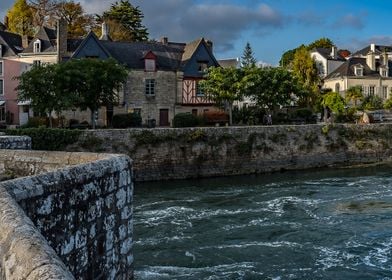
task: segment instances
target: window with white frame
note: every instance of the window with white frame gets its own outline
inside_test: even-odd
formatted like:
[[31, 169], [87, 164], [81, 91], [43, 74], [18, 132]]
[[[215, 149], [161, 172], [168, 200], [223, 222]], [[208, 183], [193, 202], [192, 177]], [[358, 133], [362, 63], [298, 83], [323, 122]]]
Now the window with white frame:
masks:
[[36, 53], [40, 53], [41, 51], [41, 42], [38, 38], [33, 44], [33, 52]]
[[363, 67], [361, 66], [356, 66], [355, 69], [355, 75], [358, 76], [363, 76]]
[[388, 73], [387, 69], [383, 68], [381, 68], [380, 71], [382, 73], [380, 73], [382, 77], [388, 77]]
[[388, 97], [388, 86], [382, 86], [382, 97], [383, 99], [387, 99]]
[[4, 80], [2, 79], [0, 79], [0, 95], [4, 95]]
[[155, 59], [145, 59], [145, 71], [149, 72], [153, 72], [156, 71], [156, 63]]
[[145, 82], [145, 94], [148, 96], [155, 96], [155, 79], [146, 79]]
[[374, 96], [375, 92], [375, 86], [371, 85], [370, 87], [369, 85], [369, 90], [368, 95], [370, 96]]

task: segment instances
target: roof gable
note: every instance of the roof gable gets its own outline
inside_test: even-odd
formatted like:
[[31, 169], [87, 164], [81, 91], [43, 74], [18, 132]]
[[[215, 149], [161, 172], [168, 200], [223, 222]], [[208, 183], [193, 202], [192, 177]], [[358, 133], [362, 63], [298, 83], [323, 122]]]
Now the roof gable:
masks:
[[57, 39], [56, 30], [45, 27], [40, 27], [38, 31], [31, 42], [30, 42], [28, 46], [23, 52], [24, 53], [33, 53], [34, 51], [34, 42], [36, 42], [38, 38], [41, 42], [41, 53], [50, 52], [55, 52], [57, 49]]
[[0, 31], [0, 43], [3, 47], [2, 48], [2, 54], [4, 57], [9, 56], [14, 56], [23, 51], [22, 44], [22, 39], [20, 35], [18, 34], [8, 32], [4, 31]]
[[184, 75], [187, 76], [197, 77], [201, 77], [205, 74], [198, 70], [200, 62], [207, 63], [208, 68], [213, 66], [218, 67], [219, 65], [210, 48], [207, 44], [203, 37], [199, 39], [194, 41], [186, 45], [182, 59], [182, 70], [184, 71]]
[[86, 37], [80, 44], [72, 56], [72, 58], [96, 57], [102, 59], [106, 59], [112, 56], [110, 53], [103, 45], [98, 39], [94, 33], [90, 31], [88, 35]]

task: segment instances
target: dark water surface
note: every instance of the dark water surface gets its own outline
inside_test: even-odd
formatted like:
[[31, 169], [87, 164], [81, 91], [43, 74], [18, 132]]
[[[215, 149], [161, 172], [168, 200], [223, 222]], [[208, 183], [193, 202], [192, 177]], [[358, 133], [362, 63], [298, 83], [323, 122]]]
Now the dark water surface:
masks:
[[297, 173], [290, 172], [259, 176], [248, 176], [199, 180], [137, 184], [134, 199], [134, 237], [135, 279], [392, 279], [392, 167], [379, 166], [370, 168], [313, 171]]

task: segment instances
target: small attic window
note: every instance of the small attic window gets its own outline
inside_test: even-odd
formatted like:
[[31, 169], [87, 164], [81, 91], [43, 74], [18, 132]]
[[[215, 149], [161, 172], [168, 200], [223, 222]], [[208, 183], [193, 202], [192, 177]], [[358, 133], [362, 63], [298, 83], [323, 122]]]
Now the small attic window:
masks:
[[33, 52], [36, 53], [40, 53], [41, 51], [41, 42], [38, 38], [33, 44]]
[[355, 76], [363, 76], [363, 67], [360, 65], [356, 65], [358, 66], [355, 66], [354, 70], [355, 72]]
[[156, 63], [155, 59], [147, 59], [146, 57], [145, 62], [145, 71], [149, 72], [153, 72], [156, 71]]

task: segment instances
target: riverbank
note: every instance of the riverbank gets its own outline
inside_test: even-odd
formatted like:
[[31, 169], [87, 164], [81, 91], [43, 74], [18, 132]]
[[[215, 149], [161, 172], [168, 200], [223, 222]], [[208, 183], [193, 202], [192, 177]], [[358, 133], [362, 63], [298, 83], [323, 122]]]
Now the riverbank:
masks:
[[184, 128], [178, 129], [168, 128], [113, 130], [87, 130], [79, 138], [78, 142], [67, 147], [66, 151], [84, 151], [128, 154], [133, 160], [135, 181], [152, 181], [252, 174], [257, 174], [285, 170], [301, 170], [310, 168], [346, 166], [389, 161], [392, 155], [392, 124], [377, 124], [365, 125], [343, 124], [333, 125], [266, 126], [236, 127]]

